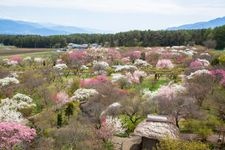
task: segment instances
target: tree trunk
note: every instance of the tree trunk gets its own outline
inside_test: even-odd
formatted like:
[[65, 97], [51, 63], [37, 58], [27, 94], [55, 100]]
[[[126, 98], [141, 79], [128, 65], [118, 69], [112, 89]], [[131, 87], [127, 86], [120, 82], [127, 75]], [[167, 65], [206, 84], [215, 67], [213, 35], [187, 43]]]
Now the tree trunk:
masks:
[[176, 126], [179, 128], [177, 129], [181, 128], [179, 126], [179, 120], [177, 115], [175, 118]]

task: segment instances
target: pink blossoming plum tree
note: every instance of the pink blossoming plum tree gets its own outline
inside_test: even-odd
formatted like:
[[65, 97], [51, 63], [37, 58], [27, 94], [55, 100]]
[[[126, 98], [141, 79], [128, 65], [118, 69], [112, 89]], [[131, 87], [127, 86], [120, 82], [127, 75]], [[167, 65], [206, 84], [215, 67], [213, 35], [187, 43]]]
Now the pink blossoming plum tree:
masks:
[[225, 87], [225, 70], [221, 69], [218, 69], [210, 71], [211, 75], [215, 78], [213, 79], [217, 79], [215, 80], [218, 81], [221, 85]]
[[156, 68], [165, 69], [169, 69], [174, 68], [174, 66], [172, 62], [170, 61], [172, 60], [165, 59], [161, 59], [163, 60], [158, 60], [157, 65], [156, 63]]
[[93, 78], [90, 78], [84, 79], [80, 81], [80, 87], [91, 88], [89, 87], [99, 86], [97, 85], [102, 84], [108, 82], [108, 78], [104, 75], [100, 75]]
[[108, 52], [108, 59], [112, 61], [113, 63], [115, 60], [119, 60], [121, 57], [121, 56], [120, 52], [115, 49], [109, 49]]
[[19, 63], [22, 61], [22, 57], [18, 55], [14, 55], [10, 57], [9, 60], [12, 61]]
[[204, 59], [198, 59], [196, 60], [191, 62], [189, 67], [192, 69], [202, 69], [209, 66], [210, 63], [206, 60]]
[[69, 67], [74, 69], [74, 74], [77, 74], [78, 73], [80, 68], [82, 65], [83, 64], [85, 63], [87, 57], [87, 53], [83, 51], [73, 51], [69, 52], [65, 54], [62, 56], [62, 60], [66, 62]]
[[53, 101], [57, 104], [64, 104], [68, 102], [69, 101], [69, 97], [68, 94], [63, 91], [59, 91], [61, 92], [56, 93], [54, 97], [53, 95]]
[[36, 133], [35, 129], [32, 129], [26, 126], [15, 123], [5, 122], [1, 122], [0, 125], [0, 148], [3, 149], [11, 149], [14, 145], [19, 144], [23, 142], [30, 142], [35, 138], [36, 134]]
[[134, 52], [130, 52], [128, 55], [130, 58], [133, 63], [135, 60], [140, 58], [141, 56], [141, 52], [139, 51], [132, 51]]

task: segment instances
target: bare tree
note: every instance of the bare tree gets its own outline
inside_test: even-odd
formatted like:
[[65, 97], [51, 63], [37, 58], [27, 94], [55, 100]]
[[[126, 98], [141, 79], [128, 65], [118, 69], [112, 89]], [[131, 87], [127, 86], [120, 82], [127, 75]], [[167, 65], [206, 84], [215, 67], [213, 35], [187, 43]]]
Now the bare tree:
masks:
[[151, 108], [148, 102], [146, 101], [144, 101], [138, 96], [131, 95], [131, 96], [127, 98], [121, 102], [122, 106], [122, 110], [121, 112], [129, 117], [129, 120], [134, 124], [138, 121], [144, 117], [149, 113], [151, 112], [150, 108]]
[[175, 123], [178, 128], [179, 128], [179, 120], [182, 118], [191, 118], [199, 116], [200, 114], [199, 108], [194, 98], [183, 95], [180, 95], [175, 97], [170, 101], [169, 101], [163, 97], [157, 97], [157, 101], [159, 112], [159, 113], [163, 115], [167, 115], [171, 116], [175, 119]]
[[125, 99], [127, 95], [126, 94], [121, 92], [118, 88], [114, 87], [110, 82], [106, 82], [95, 86], [91, 88], [95, 88], [99, 93], [98, 96], [93, 97], [88, 100], [85, 103], [81, 104], [81, 109], [83, 113], [87, 115], [90, 119], [91, 120], [95, 122], [99, 122], [99, 118], [101, 113], [110, 105], [115, 102], [119, 102], [124, 99]]
[[204, 74], [202, 75], [200, 75], [195, 77], [191, 79], [186, 82], [186, 85], [189, 95], [190, 96], [196, 99], [199, 106], [202, 106], [203, 103], [208, 94], [210, 94], [213, 90], [213, 80], [211, 76], [212, 75], [208, 75]]
[[209, 49], [215, 49], [217, 45], [217, 42], [214, 40], [210, 40], [212, 39], [208, 40], [203, 42], [204, 46], [208, 48]]

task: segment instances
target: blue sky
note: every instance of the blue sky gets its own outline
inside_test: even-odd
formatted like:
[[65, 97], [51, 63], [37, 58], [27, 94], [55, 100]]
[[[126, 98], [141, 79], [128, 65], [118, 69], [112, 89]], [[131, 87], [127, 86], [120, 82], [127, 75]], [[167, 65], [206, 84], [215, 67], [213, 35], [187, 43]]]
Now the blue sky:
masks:
[[151, 29], [153, 30], [164, 29], [168, 27], [201, 21], [205, 21], [219, 17], [225, 16], [225, 0], [1, 0], [0, 5], [0, 17], [5, 18], [44, 23], [49, 23], [82, 27], [96, 28], [101, 30], [118, 32], [136, 29]]

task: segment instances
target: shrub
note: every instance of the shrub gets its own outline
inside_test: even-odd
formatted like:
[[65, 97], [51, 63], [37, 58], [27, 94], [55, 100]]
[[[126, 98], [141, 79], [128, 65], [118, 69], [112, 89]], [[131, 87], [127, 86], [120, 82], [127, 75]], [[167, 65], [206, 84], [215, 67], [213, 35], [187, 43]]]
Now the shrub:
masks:
[[186, 141], [178, 140], [168, 139], [164, 139], [162, 140], [161, 140], [159, 144], [157, 146], [157, 150], [209, 150], [209, 146], [200, 142]]
[[106, 141], [106, 143], [105, 141], [103, 145], [105, 150], [114, 150], [114, 146], [112, 142], [110, 141]]
[[220, 56], [219, 57], [218, 59], [221, 65], [225, 64], [225, 54], [224, 54]]
[[55, 110], [51, 109], [44, 109], [42, 112], [32, 117], [31, 116], [29, 120], [34, 124], [35, 124], [36, 127], [42, 131], [46, 129], [56, 127], [57, 125], [57, 112], [56, 114]]
[[137, 120], [135, 119], [139, 117], [134, 116], [133, 115], [131, 119], [130, 117], [126, 115], [122, 115], [121, 117], [120, 115], [120, 119], [122, 123], [127, 130], [126, 131], [127, 134], [133, 133], [134, 130], [138, 124], [142, 121], [143, 121], [144, 117], [143, 119], [139, 119], [136, 121], [131, 121], [133, 120]]
[[57, 114], [57, 127], [62, 127], [63, 120], [62, 113], [58, 113], [60, 114]]
[[211, 135], [213, 133], [211, 128], [209, 127], [207, 123], [209, 122], [206, 121], [198, 120], [190, 119], [192, 120], [188, 120], [183, 124], [185, 129], [190, 132], [192, 132], [198, 134], [203, 141], [205, 141], [209, 135]]
[[71, 117], [74, 113], [74, 105], [71, 101], [70, 103], [68, 103], [66, 108], [65, 111], [65, 117], [66, 115], [69, 121], [70, 115]]
[[109, 67], [106, 71], [107, 72], [107, 76], [110, 76], [113, 72], [114, 74], [114, 69], [113, 69]]
[[210, 64], [213, 66], [219, 65], [220, 62], [218, 58], [213, 58]]
[[100, 149], [99, 141], [100, 141], [97, 137], [94, 131], [95, 131], [92, 127], [88, 126], [87, 122], [80, 122], [77, 120], [76, 120], [69, 125], [59, 129], [54, 132], [53, 137], [55, 139], [54, 150], [61, 150], [66, 149], [64, 150], [72, 149], [79, 150], [83, 149], [87, 150]]
[[203, 126], [199, 128], [196, 130], [196, 133], [200, 136], [203, 141], [206, 141], [208, 136], [212, 134], [213, 133], [212, 129], [211, 129], [206, 126]]
[[78, 78], [74, 78], [70, 84], [69, 89], [69, 95], [72, 95], [74, 92], [75, 91], [80, 88], [80, 79]]
[[32, 149], [41, 150], [53, 150], [54, 148], [54, 139], [53, 138], [49, 138], [41, 137], [37, 139], [32, 143], [32, 148], [29, 148], [31, 149], [34, 148]]

